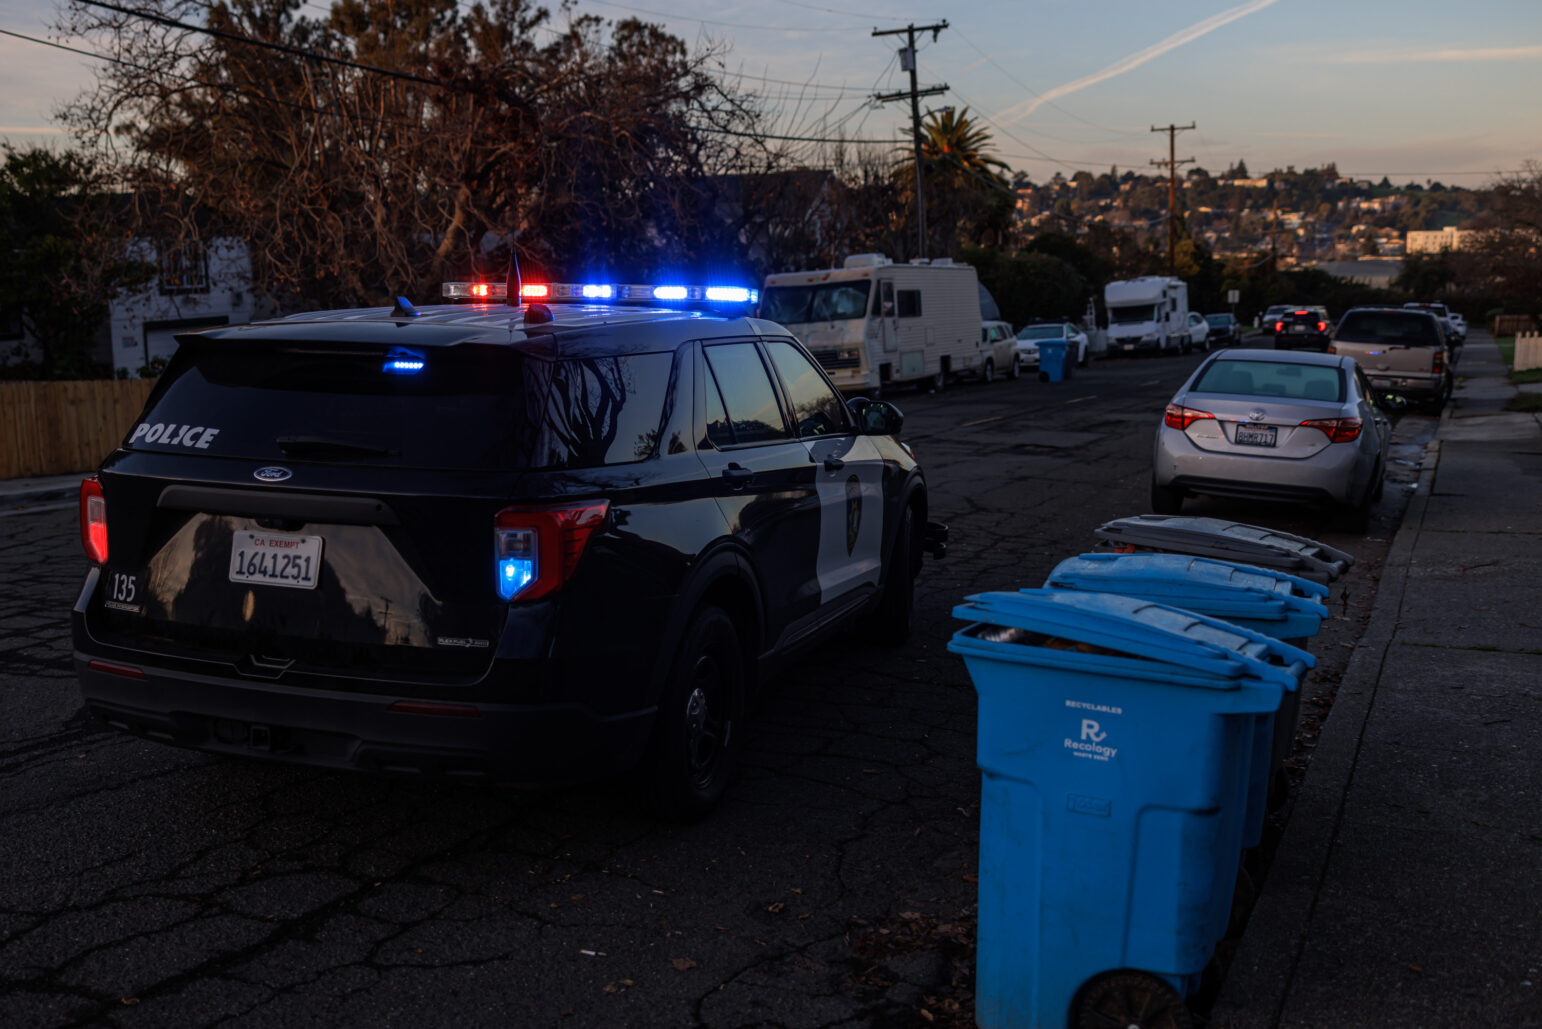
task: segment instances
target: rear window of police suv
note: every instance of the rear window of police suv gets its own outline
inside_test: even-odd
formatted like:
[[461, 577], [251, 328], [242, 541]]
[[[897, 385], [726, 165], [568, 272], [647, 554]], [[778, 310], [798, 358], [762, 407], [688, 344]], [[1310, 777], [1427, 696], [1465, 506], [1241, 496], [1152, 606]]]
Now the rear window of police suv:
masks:
[[553, 360], [504, 347], [469, 344], [414, 352], [422, 367], [410, 372], [388, 372], [389, 348], [246, 347], [215, 341], [182, 347], [162, 377], [149, 409], [124, 440], [129, 449], [242, 458], [489, 471], [582, 468], [642, 461], [654, 452], [668, 393], [675, 355], [661, 352]]

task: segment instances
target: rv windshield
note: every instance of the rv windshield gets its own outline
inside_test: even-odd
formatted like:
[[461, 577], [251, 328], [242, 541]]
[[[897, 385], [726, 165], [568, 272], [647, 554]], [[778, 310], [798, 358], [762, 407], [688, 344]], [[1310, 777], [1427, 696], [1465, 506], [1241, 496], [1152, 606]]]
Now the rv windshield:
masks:
[[807, 286], [776, 286], [764, 290], [760, 316], [784, 325], [861, 318], [865, 316], [871, 285], [870, 279], [846, 282], [825, 283]]
[[1155, 305], [1145, 304], [1130, 306], [1111, 306], [1107, 309], [1110, 324], [1127, 324], [1156, 321]]

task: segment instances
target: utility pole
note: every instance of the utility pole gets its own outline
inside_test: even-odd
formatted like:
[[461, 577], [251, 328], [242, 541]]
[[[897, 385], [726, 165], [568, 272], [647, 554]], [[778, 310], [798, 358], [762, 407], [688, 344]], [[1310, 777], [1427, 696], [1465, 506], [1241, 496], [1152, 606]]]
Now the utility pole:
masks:
[[919, 97], [941, 94], [950, 88], [945, 84], [920, 90], [917, 83], [916, 36], [918, 32], [931, 31], [935, 42], [940, 32], [949, 27], [948, 22], [944, 20], [939, 23], [923, 26], [909, 25], [904, 29], [873, 30], [872, 37], [907, 34], [908, 46], [900, 51], [901, 66], [910, 73], [910, 89], [905, 92], [873, 96], [875, 101], [882, 103], [908, 98], [911, 104], [918, 227], [918, 257], [925, 258], [927, 254], [926, 237], [926, 221], [922, 159], [922, 143], [919, 104]]
[[1166, 127], [1151, 127], [1152, 132], [1165, 132], [1169, 134], [1169, 158], [1165, 161], [1153, 160], [1149, 162], [1154, 166], [1170, 168], [1168, 229], [1168, 265], [1169, 275], [1175, 275], [1176, 213], [1176, 167], [1181, 164], [1194, 163], [1195, 159], [1191, 157], [1180, 161], [1175, 156], [1175, 138], [1177, 132], [1196, 129], [1196, 124], [1192, 123], [1187, 126], [1178, 126], [1171, 124]]

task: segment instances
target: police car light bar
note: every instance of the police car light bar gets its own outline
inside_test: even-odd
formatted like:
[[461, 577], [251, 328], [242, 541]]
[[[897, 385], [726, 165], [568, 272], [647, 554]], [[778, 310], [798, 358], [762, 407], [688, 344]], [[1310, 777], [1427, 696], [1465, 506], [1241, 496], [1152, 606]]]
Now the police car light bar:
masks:
[[[662, 301], [717, 304], [751, 304], [759, 302], [759, 290], [746, 287], [591, 283], [524, 283], [519, 288], [519, 299], [549, 302], [613, 301], [634, 302]], [[481, 283], [446, 282], [441, 289], [446, 299], [503, 302], [508, 299], [508, 286], [502, 282]]]
[[508, 294], [507, 282], [447, 282], [442, 285], [442, 296], [447, 299], [467, 299], [475, 301], [496, 302], [506, 301]]

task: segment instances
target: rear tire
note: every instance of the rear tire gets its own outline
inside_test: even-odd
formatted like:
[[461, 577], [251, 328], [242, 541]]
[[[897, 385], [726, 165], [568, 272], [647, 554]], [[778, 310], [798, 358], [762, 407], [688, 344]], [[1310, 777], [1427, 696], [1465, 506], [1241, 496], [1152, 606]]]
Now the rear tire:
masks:
[[1159, 486], [1153, 478], [1151, 489], [1151, 508], [1154, 513], [1160, 514], [1175, 515], [1181, 513], [1184, 496], [1181, 490], [1170, 487]]
[[1019, 355], [1014, 352], [1008, 374], [1008, 379], [1015, 381], [1021, 376], [1021, 359]]
[[738, 730], [745, 700], [745, 663], [737, 626], [721, 608], [708, 605], [697, 612], [683, 636], [663, 692], [656, 728], [646, 764], [648, 803], [659, 816], [677, 822], [691, 822], [703, 816], [719, 802], [737, 768], [740, 743]]
[[1087, 367], [1090, 359], [1089, 351], [1089, 347], [1083, 346], [1079, 352], [1079, 359], [1076, 366], [1083, 368]]
[[989, 384], [993, 382], [995, 378], [994, 364], [992, 359], [987, 358], [982, 369], [982, 379], [985, 384]]

